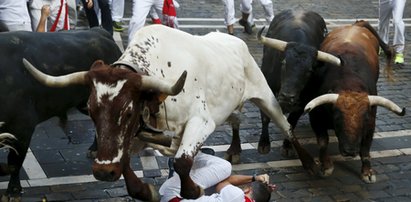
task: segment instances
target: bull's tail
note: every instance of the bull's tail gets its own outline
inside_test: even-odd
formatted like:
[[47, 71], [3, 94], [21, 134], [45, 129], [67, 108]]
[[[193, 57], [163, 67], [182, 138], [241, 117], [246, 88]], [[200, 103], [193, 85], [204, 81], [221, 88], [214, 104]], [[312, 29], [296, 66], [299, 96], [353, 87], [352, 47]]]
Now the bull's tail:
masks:
[[[386, 63], [385, 72], [387, 76], [387, 77], [391, 82], [393, 79], [392, 66], [393, 60], [395, 56], [395, 52], [394, 49], [384, 42], [379, 35], [375, 29], [370, 25], [368, 21], [361, 20], [357, 20], [354, 24], [356, 26], [358, 26], [366, 28], [378, 39], [379, 45], [383, 51], [386, 57]], [[378, 51], [380, 50], [375, 50]]]

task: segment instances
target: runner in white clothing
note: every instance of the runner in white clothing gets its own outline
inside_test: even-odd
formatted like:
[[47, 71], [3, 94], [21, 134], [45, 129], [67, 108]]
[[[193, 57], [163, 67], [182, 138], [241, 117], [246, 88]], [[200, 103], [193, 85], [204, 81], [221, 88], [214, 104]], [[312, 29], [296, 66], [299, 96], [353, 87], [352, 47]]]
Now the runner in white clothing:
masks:
[[[179, 159], [174, 163], [174, 167], [177, 174], [166, 180], [160, 188], [159, 192], [162, 196], [161, 201], [164, 202], [191, 201], [198, 201], [211, 202], [215, 201], [232, 202], [239, 202], [255, 200], [256, 201], [268, 201], [275, 186], [269, 184], [269, 177], [267, 174], [251, 176], [247, 175], [231, 175], [231, 164], [227, 161], [221, 158], [199, 152], [194, 158], [194, 160], [186, 158]], [[183, 199], [181, 195], [190, 195], [192, 191], [199, 187], [202, 190], [215, 188], [215, 193], [208, 195], [203, 195], [195, 199]], [[194, 184], [190, 183], [187, 184], [187, 179], [191, 179]], [[243, 185], [242, 189], [236, 186], [240, 186]]]

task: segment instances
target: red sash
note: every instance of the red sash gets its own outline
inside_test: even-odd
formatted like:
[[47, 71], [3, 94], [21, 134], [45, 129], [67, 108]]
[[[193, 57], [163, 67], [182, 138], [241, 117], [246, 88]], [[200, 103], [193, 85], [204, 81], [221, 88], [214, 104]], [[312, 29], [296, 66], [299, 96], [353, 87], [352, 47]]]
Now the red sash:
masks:
[[[64, 0], [61, 0], [61, 4], [59, 10], [59, 11], [53, 24], [50, 30], [50, 32], [55, 32], [61, 15], [64, 4]], [[63, 28], [64, 30], [68, 30], [69, 29], [68, 26], [68, 8], [66, 4], [65, 9], [64, 23]]]

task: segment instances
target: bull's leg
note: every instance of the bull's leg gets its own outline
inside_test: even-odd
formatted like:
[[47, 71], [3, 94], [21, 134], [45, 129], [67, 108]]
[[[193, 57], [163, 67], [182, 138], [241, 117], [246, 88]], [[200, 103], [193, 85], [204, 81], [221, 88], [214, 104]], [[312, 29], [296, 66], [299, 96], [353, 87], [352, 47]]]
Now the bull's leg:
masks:
[[298, 156], [301, 161], [304, 168], [311, 171], [311, 172], [315, 172], [315, 170], [311, 170], [316, 168], [314, 159], [300, 144], [299, 142], [292, 132], [291, 127], [285, 117], [282, 113], [280, 106], [274, 96], [269, 89], [264, 94], [262, 89], [260, 89], [261, 94], [261, 98], [254, 98], [250, 100], [257, 105], [275, 124], [276, 126], [280, 128], [283, 134], [287, 135], [288, 139], [289, 137], [294, 148], [297, 152]]
[[[182, 138], [177, 152], [175, 156], [175, 161], [178, 162], [183, 158], [182, 162], [185, 162], [184, 158], [185, 159], [193, 158], [196, 154], [204, 142], [208, 137], [215, 129], [216, 125], [211, 117], [192, 117], [186, 124]], [[201, 189], [197, 189], [190, 191], [182, 191], [180, 195], [184, 198], [191, 199], [199, 197], [202, 192]], [[185, 179], [187, 186], [192, 186], [190, 177], [187, 178], [189, 179]], [[177, 173], [177, 169], [175, 168], [175, 169]]]
[[261, 154], [266, 154], [270, 152], [271, 147], [269, 135], [269, 126], [270, 118], [261, 111], [260, 110], [261, 115], [262, 127], [262, 132], [259, 140], [258, 147], [258, 152]]
[[232, 128], [232, 139], [231, 144], [226, 153], [224, 158], [233, 164], [239, 164], [240, 162], [240, 154], [242, 150], [241, 147], [241, 142], [239, 133], [240, 123], [240, 115], [236, 113], [232, 113], [234, 114], [231, 114], [227, 121], [231, 124]]
[[199, 197], [203, 194], [204, 194], [203, 189], [192, 180], [189, 174], [193, 164], [193, 158], [185, 155], [183, 154], [184, 155], [180, 158], [176, 159], [174, 163], [174, 168], [175, 172], [179, 175], [181, 182], [181, 186], [180, 195], [185, 199], [195, 199]]
[[375, 122], [372, 122], [367, 132], [366, 137], [362, 140], [361, 145], [360, 151], [360, 155], [362, 163], [361, 176], [363, 181], [367, 183], [375, 183], [376, 181], [376, 174], [374, 170], [372, 169], [371, 164], [370, 148], [372, 143], [373, 135], [374, 134]]
[[136, 198], [140, 200], [147, 201], [158, 201], [160, 200], [159, 195], [153, 185], [142, 182], [142, 180], [137, 177], [129, 165], [127, 163], [127, 165], [124, 169], [123, 174], [125, 181], [128, 193], [131, 197]]
[[329, 137], [327, 133], [327, 131], [322, 131], [320, 132], [318, 131], [316, 132], [317, 136], [317, 142], [320, 147], [319, 154], [319, 158], [321, 165], [321, 170], [320, 174], [323, 176], [330, 176], [333, 172], [334, 168], [333, 163], [331, 159], [328, 154], [328, 151]]
[[31, 130], [24, 136], [19, 136], [18, 143], [12, 145], [17, 151], [10, 150], [8, 156], [8, 166], [2, 167], [7, 169], [2, 171], [10, 174], [10, 178], [8, 186], [6, 193], [2, 196], [2, 200], [20, 201], [22, 192], [22, 188], [20, 182], [20, 176], [19, 176], [21, 168], [27, 152], [33, 130]]
[[[284, 138], [282, 149], [282, 155], [286, 157], [293, 157], [296, 155], [292, 147], [292, 145], [290, 139], [286, 138], [285, 140]], [[290, 113], [287, 119], [291, 126], [293, 132], [296, 127], [297, 123], [299, 119], [303, 113], [303, 110], [300, 110]]]

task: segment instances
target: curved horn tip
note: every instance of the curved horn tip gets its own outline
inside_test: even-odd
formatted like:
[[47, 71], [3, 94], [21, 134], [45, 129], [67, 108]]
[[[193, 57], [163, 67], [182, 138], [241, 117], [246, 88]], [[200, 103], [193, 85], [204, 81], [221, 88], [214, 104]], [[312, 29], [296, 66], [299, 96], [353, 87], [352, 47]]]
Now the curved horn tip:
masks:
[[264, 25], [259, 31], [257, 35], [257, 38], [260, 42], [262, 39], [262, 32], [264, 31], [265, 27]]
[[404, 107], [401, 112], [402, 113], [398, 113], [399, 116], [404, 116], [406, 113], [406, 108]]
[[183, 89], [187, 75], [187, 71], [185, 70], [181, 75], [180, 77], [174, 86], [172, 91], [175, 92], [172, 94], [177, 94]]

